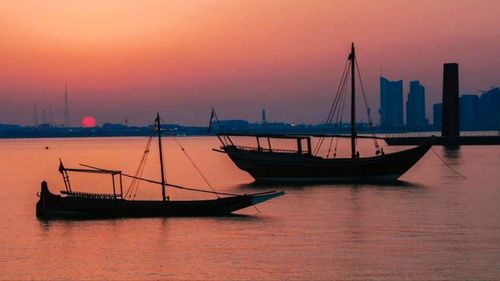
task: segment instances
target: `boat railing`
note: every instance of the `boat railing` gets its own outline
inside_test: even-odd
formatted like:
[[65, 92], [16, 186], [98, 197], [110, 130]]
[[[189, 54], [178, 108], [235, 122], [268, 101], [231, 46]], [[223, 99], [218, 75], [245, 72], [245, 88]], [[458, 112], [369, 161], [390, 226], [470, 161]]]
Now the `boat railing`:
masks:
[[66, 195], [69, 197], [82, 197], [86, 198], [103, 199], [114, 199], [121, 198], [121, 197], [118, 193], [116, 196], [113, 194], [101, 193], [97, 193], [79, 192], [62, 190], [61, 193], [62, 194]]
[[[228, 147], [233, 147], [240, 150], [249, 151], [263, 152], [272, 153], [284, 153], [297, 154], [299, 153], [298, 150], [284, 149], [278, 149], [272, 148], [272, 149], [260, 147], [253, 147], [237, 145], [228, 145]], [[304, 152], [303, 152], [302, 154], [308, 154]]]

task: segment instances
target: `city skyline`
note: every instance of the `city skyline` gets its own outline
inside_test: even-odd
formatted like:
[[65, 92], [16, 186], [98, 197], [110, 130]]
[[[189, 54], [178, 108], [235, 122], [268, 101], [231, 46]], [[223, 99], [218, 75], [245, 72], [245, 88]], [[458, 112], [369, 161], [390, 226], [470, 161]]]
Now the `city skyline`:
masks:
[[[432, 104], [426, 103], [425, 86], [418, 80], [409, 81], [407, 95], [403, 94], [404, 80], [392, 80], [380, 76], [380, 107], [378, 111], [378, 122], [372, 123], [376, 127], [386, 129], [419, 130], [432, 127], [437, 128], [441, 127], [442, 102]], [[464, 126], [460, 125], [461, 130], [475, 130], [482, 127], [495, 129], [495, 123], [490, 124], [487, 117], [480, 109], [488, 107], [490, 114], [497, 114], [490, 107], [494, 107], [499, 104], [500, 87], [492, 87], [488, 90], [481, 91], [481, 95], [462, 93], [458, 95], [461, 109], [459, 113], [460, 124], [468, 124]], [[85, 116], [71, 123], [68, 108], [68, 98], [67, 83], [65, 83], [64, 94], [64, 114], [61, 120], [54, 121], [52, 104], [47, 105], [40, 110], [37, 102], [33, 103], [32, 127], [44, 126], [67, 127], [89, 127], [84, 123], [84, 119], [92, 118], [95, 126], [109, 124], [116, 124], [129, 125], [127, 117], [117, 122], [102, 121], [98, 124], [93, 116]], [[286, 120], [271, 120], [270, 123], [278, 123], [312, 125], [320, 125], [324, 122], [312, 123], [290, 122]], [[259, 124], [259, 118], [248, 119], [236, 117], [222, 120], [243, 120]], [[267, 123], [266, 109], [262, 108], [260, 118], [260, 124]], [[430, 106], [433, 118], [429, 118], [426, 108]], [[179, 122], [169, 123], [174, 124], [200, 127], [200, 125], [183, 124]], [[486, 94], [491, 96], [486, 103], [481, 97]], [[355, 122], [361, 124], [367, 124], [367, 120], [359, 119]], [[482, 126], [480, 123], [485, 121], [488, 125]], [[23, 124], [11, 124], [15, 125], [25, 125]], [[149, 125], [149, 124], [138, 125], [138, 126]], [[383, 120], [385, 117], [385, 125]], [[5, 123], [0, 124], [9, 125]]]
[[[384, 76], [408, 81], [419, 80], [426, 88], [426, 117], [432, 121], [432, 105], [441, 99], [441, 68], [443, 63], [452, 61], [460, 64], [461, 94], [477, 93], [500, 83], [497, 75], [500, 71], [497, 48], [500, 40], [496, 12], [500, 7], [499, 1], [428, 1], [410, 2], [400, 5], [393, 1], [363, 1], [354, 3], [350, 1], [314, 2], [290, 1], [285, 5], [260, 1], [251, 2], [169, 1], [150, 1], [143, 4], [131, 1], [109, 2], [105, 5], [98, 1], [79, 3], [60, 1], [18, 1], [0, 3], [0, 39], [0, 124], [32, 124], [33, 103], [37, 102], [40, 113], [52, 105], [53, 121], [62, 124], [64, 81], [68, 81], [68, 87], [72, 125], [87, 115], [94, 116], [98, 123], [121, 123], [126, 117], [132, 125], [147, 125], [152, 113], [159, 111], [169, 123], [204, 125], [212, 105], [224, 119], [260, 120], [258, 111], [265, 107], [269, 113], [268, 120], [312, 124], [324, 122], [340, 77], [346, 51], [353, 40], [358, 47], [358, 57], [369, 105], [373, 109], [379, 109], [379, 77]], [[360, 110], [358, 121], [367, 120], [365, 113]], [[405, 94], [409, 90], [406, 84], [402, 86]], [[356, 8], [361, 5], [365, 8], [361, 11]]]
[[[373, 126], [387, 129], [391, 129], [418, 130], [432, 127], [437, 128], [441, 126], [442, 102], [432, 104], [426, 103], [425, 92], [425, 87], [417, 80], [409, 81], [409, 91], [406, 96], [403, 93], [404, 80], [397, 80], [391, 81], [384, 77], [380, 77], [380, 95], [381, 105], [384, 96], [390, 107], [390, 112], [393, 116], [390, 124], [383, 124], [382, 118], [382, 108], [379, 108], [378, 117], [379, 122], [375, 122]], [[498, 96], [500, 87], [492, 87], [488, 90], [481, 91], [481, 95], [469, 94], [459, 94], [460, 112], [460, 117], [461, 123], [464, 122], [465, 126], [460, 126], [462, 130], [475, 130], [481, 127], [480, 120], [487, 120], [485, 113], [481, 112], [480, 107], [495, 107], [499, 100]], [[31, 126], [37, 127], [41, 125], [61, 127], [79, 127], [83, 125], [83, 120], [92, 116], [84, 116], [80, 119], [70, 122], [70, 117], [67, 111], [67, 87], [65, 84], [64, 101], [64, 115], [54, 121], [53, 114], [53, 105], [49, 104], [40, 110], [37, 102], [33, 102], [32, 121]], [[260, 111], [260, 122], [258, 118], [248, 119], [236, 117], [222, 120], [243, 120], [255, 123], [267, 124], [266, 110], [265, 108]], [[273, 120], [269, 123], [280, 123], [310, 125], [319, 125], [324, 122], [312, 123], [290, 122], [286, 120]], [[117, 122], [111, 122], [104, 120], [94, 125], [116, 124], [129, 125], [127, 116], [124, 119]], [[480, 99], [485, 94], [489, 94], [493, 96], [488, 101], [480, 103]], [[199, 127], [203, 125], [183, 124], [179, 122], [168, 123], [175, 124]], [[429, 118], [426, 108], [431, 106], [432, 118]], [[363, 124], [367, 124], [367, 120], [358, 119], [356, 123]], [[496, 126], [488, 123], [485, 127], [494, 128]], [[12, 125], [31, 125], [29, 124], [17, 124], [13, 123]], [[0, 122], [0, 124], [9, 125], [9, 124]], [[391, 124], [397, 122], [400, 125]], [[137, 126], [149, 125], [147, 124], [142, 124]], [[493, 114], [496, 113], [489, 109]]]
[[[474, 130], [500, 130], [500, 111], [498, 111], [498, 107], [500, 104], [500, 87], [495, 87], [483, 92], [481, 95], [463, 94], [458, 97], [459, 114], [459, 127], [461, 131]], [[439, 103], [433, 104], [433, 113], [435, 117], [432, 126], [437, 129], [441, 127], [442, 118], [443, 102]]]

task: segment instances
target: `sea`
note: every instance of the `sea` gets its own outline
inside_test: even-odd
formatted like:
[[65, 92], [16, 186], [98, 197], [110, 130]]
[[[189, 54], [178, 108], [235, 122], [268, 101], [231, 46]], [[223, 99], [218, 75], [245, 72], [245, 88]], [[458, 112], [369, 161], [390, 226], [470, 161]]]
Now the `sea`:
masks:
[[[141, 177], [159, 180], [160, 174], [156, 138], [147, 147], [148, 137], [126, 137], [118, 138], [2, 139], [0, 145], [0, 280], [500, 280], [500, 146], [480, 146], [434, 147], [397, 182], [389, 184], [256, 184], [248, 174], [238, 169], [225, 154], [212, 150], [221, 147], [217, 137], [164, 137], [164, 159], [167, 182], [195, 188], [240, 194], [276, 190], [285, 191], [285, 195], [227, 217], [103, 219], [99, 220], [38, 220], [34, 213], [41, 181], [46, 180], [51, 191], [56, 193], [64, 189], [64, 183], [58, 169], [60, 160], [68, 167], [79, 167], [83, 164], [135, 174], [142, 159], [146, 159]], [[72, 190], [107, 193], [112, 193], [112, 176], [70, 173]], [[161, 187], [145, 182], [130, 191], [131, 181], [124, 177], [122, 189], [135, 199], [161, 199]], [[166, 188], [171, 200], [216, 198], [209, 194]], [[344, 139], [340, 144], [326, 141], [323, 145], [339, 157], [350, 152]], [[373, 152], [373, 142], [358, 142], [362, 156]], [[383, 146], [386, 153], [406, 148]]]

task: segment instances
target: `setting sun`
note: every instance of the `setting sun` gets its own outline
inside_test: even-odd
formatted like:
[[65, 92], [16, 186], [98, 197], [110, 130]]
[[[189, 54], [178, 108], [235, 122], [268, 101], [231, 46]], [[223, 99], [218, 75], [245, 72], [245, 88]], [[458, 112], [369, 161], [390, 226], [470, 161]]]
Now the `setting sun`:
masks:
[[96, 121], [94, 117], [90, 116], [86, 116], [82, 119], [81, 124], [82, 122], [82, 127], [86, 128], [90, 128], [95, 127], [96, 123]]

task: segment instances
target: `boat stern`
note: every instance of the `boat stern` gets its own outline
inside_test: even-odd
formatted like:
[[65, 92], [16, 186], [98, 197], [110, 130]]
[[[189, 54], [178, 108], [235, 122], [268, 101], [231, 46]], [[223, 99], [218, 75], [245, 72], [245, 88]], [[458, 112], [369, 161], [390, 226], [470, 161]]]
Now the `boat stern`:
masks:
[[50, 212], [54, 204], [60, 197], [60, 196], [52, 194], [48, 189], [48, 185], [46, 181], [42, 181], [41, 184], [41, 189], [39, 193], [36, 194], [39, 198], [39, 199], [36, 205], [36, 216], [39, 218], [46, 218], [50, 216]]
[[37, 195], [39, 198], [39, 199], [36, 205], [36, 216], [40, 218], [40, 217], [44, 217], [46, 214], [46, 201], [48, 193], [50, 193], [48, 189], [47, 183], [46, 181], [42, 181], [41, 185], [41, 189], [39, 193], [37, 193]]

